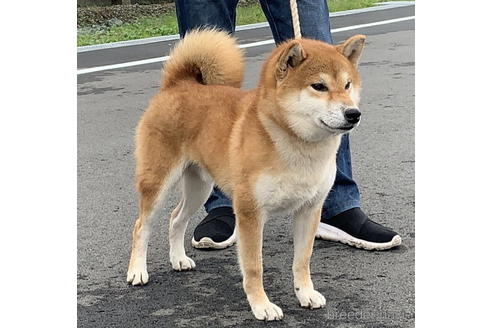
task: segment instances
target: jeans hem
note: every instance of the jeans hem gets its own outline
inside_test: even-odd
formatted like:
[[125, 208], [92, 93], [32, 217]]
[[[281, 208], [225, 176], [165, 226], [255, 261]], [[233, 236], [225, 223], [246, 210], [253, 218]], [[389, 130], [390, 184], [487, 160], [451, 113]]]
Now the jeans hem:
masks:
[[321, 219], [325, 219], [328, 220], [337, 215], [350, 209], [359, 207], [360, 209], [360, 202], [356, 201], [352, 201], [354, 202], [347, 203], [342, 206], [337, 206], [331, 207], [328, 209], [323, 208]]
[[207, 205], [209, 206], [204, 206], [207, 213], [209, 213], [213, 210], [222, 207], [231, 207], [232, 209], [232, 204], [228, 202], [224, 201], [218, 201], [211, 204]]

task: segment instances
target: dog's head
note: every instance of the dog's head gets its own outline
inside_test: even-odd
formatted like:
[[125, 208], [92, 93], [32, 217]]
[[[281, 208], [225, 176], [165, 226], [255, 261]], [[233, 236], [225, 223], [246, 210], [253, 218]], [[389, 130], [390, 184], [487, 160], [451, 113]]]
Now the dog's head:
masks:
[[276, 104], [276, 111], [274, 115], [278, 116], [297, 136], [306, 141], [320, 141], [331, 135], [345, 133], [356, 127], [359, 123], [361, 114], [358, 107], [361, 83], [357, 68], [365, 41], [365, 35], [355, 35], [339, 45], [333, 46], [323, 42], [308, 39], [292, 40], [281, 45], [274, 52], [264, 68], [263, 82]]

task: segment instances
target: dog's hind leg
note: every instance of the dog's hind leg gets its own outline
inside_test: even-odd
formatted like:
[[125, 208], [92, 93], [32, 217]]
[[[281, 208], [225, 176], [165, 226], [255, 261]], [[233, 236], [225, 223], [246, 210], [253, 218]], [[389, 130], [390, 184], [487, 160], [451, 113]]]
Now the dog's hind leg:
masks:
[[161, 183], [150, 182], [148, 178], [144, 178], [138, 182], [138, 188], [140, 192], [140, 203], [139, 216], [135, 223], [133, 234], [133, 239], [132, 250], [127, 277], [127, 282], [133, 285], [143, 285], [148, 282], [147, 261], [147, 249], [151, 231], [152, 222], [164, 200], [168, 190], [177, 182], [181, 176], [183, 171], [182, 165], [178, 165], [170, 169], [164, 169], [162, 173], [162, 178], [154, 176], [155, 180], [161, 180]]
[[170, 258], [173, 269], [179, 271], [194, 269], [195, 265], [194, 261], [190, 258], [186, 256], [184, 245], [184, 237], [186, 228], [190, 218], [205, 202], [209, 196], [213, 186], [213, 182], [207, 175], [202, 173], [201, 169], [196, 166], [192, 165], [185, 170], [182, 181], [182, 191], [183, 195], [179, 204], [173, 212], [170, 219], [169, 228]]
[[[168, 147], [162, 143], [160, 138], [156, 138], [152, 133], [147, 133], [142, 143], [137, 142], [137, 189], [140, 195], [139, 208], [139, 216], [135, 223], [133, 234], [133, 239], [131, 256], [127, 276], [127, 282], [136, 285], [143, 285], [148, 282], [147, 261], [147, 250], [151, 229], [152, 222], [164, 200], [168, 191], [181, 177], [186, 164], [183, 158], [180, 158], [178, 151], [173, 151], [173, 147]], [[142, 135], [148, 131], [144, 131], [139, 135]]]

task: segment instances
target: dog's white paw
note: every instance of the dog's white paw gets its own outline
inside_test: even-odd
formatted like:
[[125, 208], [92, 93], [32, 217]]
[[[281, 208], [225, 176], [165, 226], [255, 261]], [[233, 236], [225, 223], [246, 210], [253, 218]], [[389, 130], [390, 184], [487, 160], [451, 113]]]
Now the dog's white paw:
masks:
[[171, 260], [172, 268], [177, 271], [184, 271], [191, 270], [196, 267], [196, 265], [194, 261], [190, 258], [185, 255], [186, 256], [180, 257], [171, 257]]
[[258, 304], [255, 304], [251, 306], [252, 311], [257, 320], [271, 321], [275, 320], [277, 321], [282, 319], [283, 317], [283, 313], [280, 307], [268, 301], [267, 302]]
[[127, 273], [127, 282], [130, 283], [135, 286], [136, 285], [143, 285], [147, 284], [149, 280], [149, 276], [146, 268], [141, 266], [134, 266], [130, 268], [129, 269]]
[[297, 290], [296, 288], [296, 295], [300, 303], [301, 307], [315, 309], [319, 308], [323, 308], [326, 304], [326, 300], [324, 296], [320, 293], [317, 291], [313, 289], [301, 289]]

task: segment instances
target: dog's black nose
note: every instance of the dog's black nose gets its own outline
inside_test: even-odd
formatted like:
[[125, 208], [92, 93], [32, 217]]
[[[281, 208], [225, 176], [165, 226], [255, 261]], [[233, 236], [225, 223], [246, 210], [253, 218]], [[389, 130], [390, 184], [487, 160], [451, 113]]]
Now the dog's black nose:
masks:
[[360, 119], [361, 113], [357, 108], [349, 108], [344, 111], [345, 120], [346, 119], [349, 123], [353, 124], [358, 123]]

